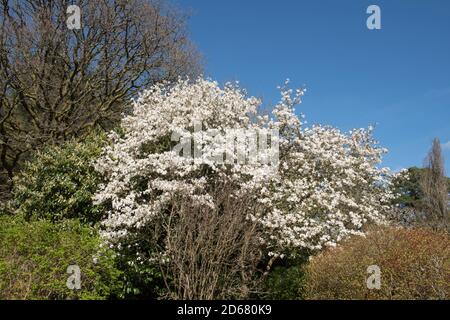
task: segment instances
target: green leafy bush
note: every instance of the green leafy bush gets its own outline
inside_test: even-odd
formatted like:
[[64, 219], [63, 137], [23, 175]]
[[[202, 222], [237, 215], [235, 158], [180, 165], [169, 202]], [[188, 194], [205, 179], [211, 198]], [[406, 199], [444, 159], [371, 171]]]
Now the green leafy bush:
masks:
[[[82, 140], [71, 140], [59, 146], [51, 145], [36, 153], [30, 161], [26, 163], [21, 174], [14, 180], [13, 200], [8, 204], [11, 209], [4, 214], [12, 212], [24, 216], [26, 220], [43, 220], [58, 224], [63, 223], [67, 219], [77, 219], [84, 224], [88, 223], [93, 224], [99, 221], [104, 211], [104, 206], [93, 205], [92, 198], [101, 180], [101, 175], [95, 171], [93, 164], [95, 160], [101, 153], [103, 148], [106, 144], [107, 140], [104, 134], [93, 133]], [[158, 287], [162, 287], [162, 277], [159, 272], [159, 268], [152, 266], [136, 264], [129, 266], [127, 257], [130, 253], [123, 247], [115, 261], [115, 267], [121, 270], [121, 281], [125, 284], [120, 290], [114, 293], [116, 298], [157, 298]], [[51, 224], [43, 223], [50, 228]]]
[[[67, 220], [59, 224], [54, 224], [48, 221], [35, 221], [27, 222], [22, 217], [1, 216], [0, 221], [0, 299], [104, 299], [115, 295], [122, 287], [120, 280], [121, 273], [115, 267], [114, 254], [108, 249], [101, 246], [101, 242], [96, 231], [92, 227], [83, 226], [78, 220]], [[81, 273], [81, 290], [72, 290], [68, 288], [67, 281], [71, 274], [66, 272], [70, 264], [79, 266]]]
[[270, 273], [265, 283], [265, 294], [264, 298], [274, 300], [294, 300], [301, 299], [303, 295], [303, 289], [304, 277], [303, 264], [287, 266], [276, 266]]
[[[389, 227], [370, 230], [365, 237], [354, 237], [335, 248], [327, 250], [312, 259], [305, 269], [306, 275], [305, 296], [310, 299], [450, 299], [450, 236], [445, 233], [438, 233], [428, 229], [409, 229]], [[368, 272], [368, 267], [374, 265], [379, 266], [381, 273], [381, 289], [367, 289], [367, 279], [372, 274]]]
[[93, 169], [93, 162], [101, 153], [106, 140], [104, 135], [92, 134], [81, 142], [76, 140], [71, 140], [60, 146], [48, 146], [35, 154], [32, 160], [26, 163], [20, 175], [14, 179], [13, 205], [17, 208], [17, 212], [28, 218], [46, 219], [54, 222], [67, 218], [76, 218], [84, 222], [97, 222], [102, 214], [102, 207], [92, 205], [92, 197], [100, 180], [100, 175]]
[[[123, 251], [120, 251], [120, 255], [117, 259], [116, 264], [118, 268], [122, 273], [121, 281], [124, 283], [123, 288], [117, 295], [118, 298], [125, 299], [159, 299], [164, 292], [165, 286], [163, 276], [160, 269], [156, 264], [146, 263], [141, 264], [137, 263], [130, 263], [130, 259], [131, 253]], [[166, 281], [170, 281], [172, 279], [166, 279]]]

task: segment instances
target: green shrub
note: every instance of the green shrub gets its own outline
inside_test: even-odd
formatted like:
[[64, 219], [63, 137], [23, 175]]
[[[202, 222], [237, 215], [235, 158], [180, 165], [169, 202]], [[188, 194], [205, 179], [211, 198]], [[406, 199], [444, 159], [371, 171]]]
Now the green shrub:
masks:
[[[75, 220], [68, 220], [56, 225], [48, 221], [36, 221], [28, 222], [19, 217], [1, 216], [0, 221], [0, 299], [105, 299], [121, 290], [120, 273], [115, 266], [113, 253], [107, 249], [101, 247], [101, 242], [94, 228], [84, 226]], [[71, 265], [76, 265], [80, 267], [81, 273], [81, 290], [72, 290], [67, 287], [67, 280], [70, 275], [66, 269]]]
[[[77, 219], [84, 224], [93, 224], [99, 221], [105, 210], [104, 206], [95, 206], [92, 202], [92, 198], [101, 180], [101, 176], [94, 170], [93, 163], [101, 153], [103, 148], [108, 143], [104, 134], [93, 133], [82, 140], [71, 140], [59, 146], [50, 145], [35, 153], [31, 160], [25, 164], [21, 174], [16, 177], [14, 183], [13, 198], [9, 205], [13, 210], [5, 211], [5, 214], [12, 211], [28, 220], [43, 220], [58, 224], [62, 223], [67, 219]], [[157, 267], [144, 265], [129, 265], [128, 262], [130, 253], [124, 247], [120, 252], [120, 256], [115, 259], [115, 267], [121, 270], [121, 280], [125, 285], [113, 295], [118, 298], [156, 298], [160, 287], [162, 287], [162, 277]], [[50, 228], [51, 224], [43, 223]]]
[[303, 289], [304, 277], [303, 264], [287, 266], [276, 266], [269, 274], [264, 287], [265, 294], [264, 298], [274, 300], [294, 300], [301, 299], [303, 295]]
[[[121, 251], [117, 261], [117, 266], [122, 272], [121, 280], [123, 283], [123, 289], [117, 295], [118, 298], [125, 299], [156, 299], [161, 298], [165, 288], [164, 281], [160, 268], [155, 264], [147, 263], [143, 264], [135, 263], [130, 265], [130, 254], [127, 254]], [[170, 279], [166, 279], [166, 281], [170, 281]]]
[[[448, 234], [435, 232], [427, 229], [408, 229], [389, 227], [370, 230], [365, 237], [354, 237], [335, 248], [327, 250], [312, 259], [305, 270], [306, 275], [305, 296], [309, 299], [450, 299], [450, 238]], [[371, 264], [379, 267], [381, 272], [381, 289], [367, 289], [368, 268]]]
[[76, 218], [84, 222], [97, 222], [102, 214], [102, 207], [92, 205], [92, 197], [100, 180], [100, 175], [93, 169], [93, 162], [101, 153], [106, 140], [104, 136], [92, 134], [81, 142], [72, 139], [60, 146], [48, 146], [35, 154], [31, 161], [26, 163], [20, 175], [14, 179], [13, 204], [18, 212], [28, 218], [46, 219], [54, 222], [67, 218]]

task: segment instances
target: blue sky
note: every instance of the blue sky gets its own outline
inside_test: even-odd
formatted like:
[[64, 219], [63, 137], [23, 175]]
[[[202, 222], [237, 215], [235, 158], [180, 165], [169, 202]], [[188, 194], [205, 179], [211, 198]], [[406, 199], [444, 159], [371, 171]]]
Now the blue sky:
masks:
[[[354, 128], [376, 124], [376, 137], [384, 147], [390, 150], [383, 163], [394, 170], [415, 165], [420, 167], [434, 137], [440, 138], [443, 144], [450, 141], [450, 0], [391, 0], [387, 1], [343, 0], [279, 0], [275, 1], [259, 0], [177, 0], [175, 4], [191, 12], [190, 25], [191, 36], [205, 58], [206, 75], [222, 83], [231, 80], [239, 80], [251, 95], [262, 97], [266, 103], [276, 102], [278, 98], [277, 86], [289, 78], [293, 87], [306, 86], [307, 92], [299, 110], [305, 114], [309, 124], [318, 123], [336, 126], [345, 131]], [[375, 4], [381, 8], [381, 30], [370, 30], [366, 28], [367, 6]], [[447, 173], [450, 173], [450, 142], [445, 149]]]

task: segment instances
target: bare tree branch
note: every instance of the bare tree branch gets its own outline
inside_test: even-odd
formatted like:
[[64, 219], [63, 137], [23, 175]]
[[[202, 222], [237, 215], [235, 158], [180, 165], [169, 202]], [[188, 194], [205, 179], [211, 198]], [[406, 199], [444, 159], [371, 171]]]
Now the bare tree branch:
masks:
[[153, 0], [118, 0], [78, 1], [82, 16], [82, 28], [78, 30], [69, 30], [66, 25], [66, 9], [72, 2], [68, 0], [0, 0], [0, 177], [0, 186], [12, 175], [29, 150], [37, 149], [44, 143], [58, 143], [74, 136], [82, 135], [96, 125], [109, 130], [117, 122], [130, 98], [135, 96], [140, 89], [161, 81], [175, 79], [180, 76], [200, 74], [199, 56], [186, 35], [186, 17], [165, 2]]
[[424, 209], [427, 214], [427, 221], [434, 229], [443, 229], [448, 230], [450, 225], [449, 223], [448, 196], [448, 184], [445, 172], [444, 160], [442, 155], [441, 146], [439, 139], [434, 139], [432, 147], [424, 163], [425, 170], [421, 177], [420, 184], [423, 195]]

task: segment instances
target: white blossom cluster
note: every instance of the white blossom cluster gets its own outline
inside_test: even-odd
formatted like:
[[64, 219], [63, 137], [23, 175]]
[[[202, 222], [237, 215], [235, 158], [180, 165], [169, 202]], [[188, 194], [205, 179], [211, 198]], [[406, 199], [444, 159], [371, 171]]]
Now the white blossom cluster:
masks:
[[312, 250], [318, 250], [325, 246], [333, 246], [348, 235], [362, 234], [362, 228], [367, 222], [382, 223], [386, 214], [391, 208], [392, 193], [387, 189], [390, 179], [389, 170], [376, 168], [385, 149], [375, 147], [375, 143], [371, 137], [371, 130], [356, 130], [347, 135], [334, 128], [315, 126], [308, 129], [301, 130], [285, 146], [286, 153], [282, 156], [278, 175], [273, 178], [269, 188], [262, 187], [264, 198], [258, 199], [270, 208], [269, 213], [262, 217], [256, 217], [266, 228], [268, 246], [275, 252], [281, 252], [288, 248], [306, 248]]
[[[221, 88], [216, 82], [200, 79], [195, 81], [181, 80], [171, 85], [156, 85], [144, 92], [134, 102], [132, 113], [122, 120], [122, 133], [111, 133], [112, 144], [105, 149], [103, 156], [96, 162], [96, 169], [104, 175], [106, 183], [101, 186], [94, 199], [98, 203], [109, 202], [111, 209], [103, 222], [105, 237], [113, 244], [119, 245], [131, 235], [150, 236], [146, 227], [157, 217], [161, 217], [175, 196], [181, 194], [189, 197], [193, 202], [211, 207], [215, 205], [210, 192], [215, 180], [226, 179], [236, 184], [236, 194], [245, 192], [256, 195], [254, 200], [262, 205], [265, 210], [256, 213], [248, 211], [248, 217], [261, 224], [266, 236], [262, 240], [272, 254], [284, 254], [293, 249], [316, 249], [335, 244], [350, 234], [360, 234], [365, 223], [382, 221], [392, 196], [386, 187], [390, 176], [388, 170], [378, 168], [385, 149], [378, 147], [372, 136], [372, 130], [357, 129], [347, 135], [332, 127], [315, 126], [305, 129], [294, 109], [303, 94], [303, 90], [281, 89], [282, 99], [273, 109], [272, 116], [258, 116], [258, 110], [262, 101], [248, 95], [235, 84], [228, 84]], [[279, 132], [278, 151], [279, 161], [277, 167], [254, 161], [249, 162], [221, 163], [209, 161], [211, 154], [234, 154], [236, 150], [227, 150], [227, 144], [219, 144], [205, 143], [201, 157], [187, 158], [174, 151], [170, 137], [176, 132], [195, 132], [194, 127], [199, 121], [206, 130], [213, 129], [222, 132], [232, 129], [246, 129], [250, 130], [275, 129]]]

